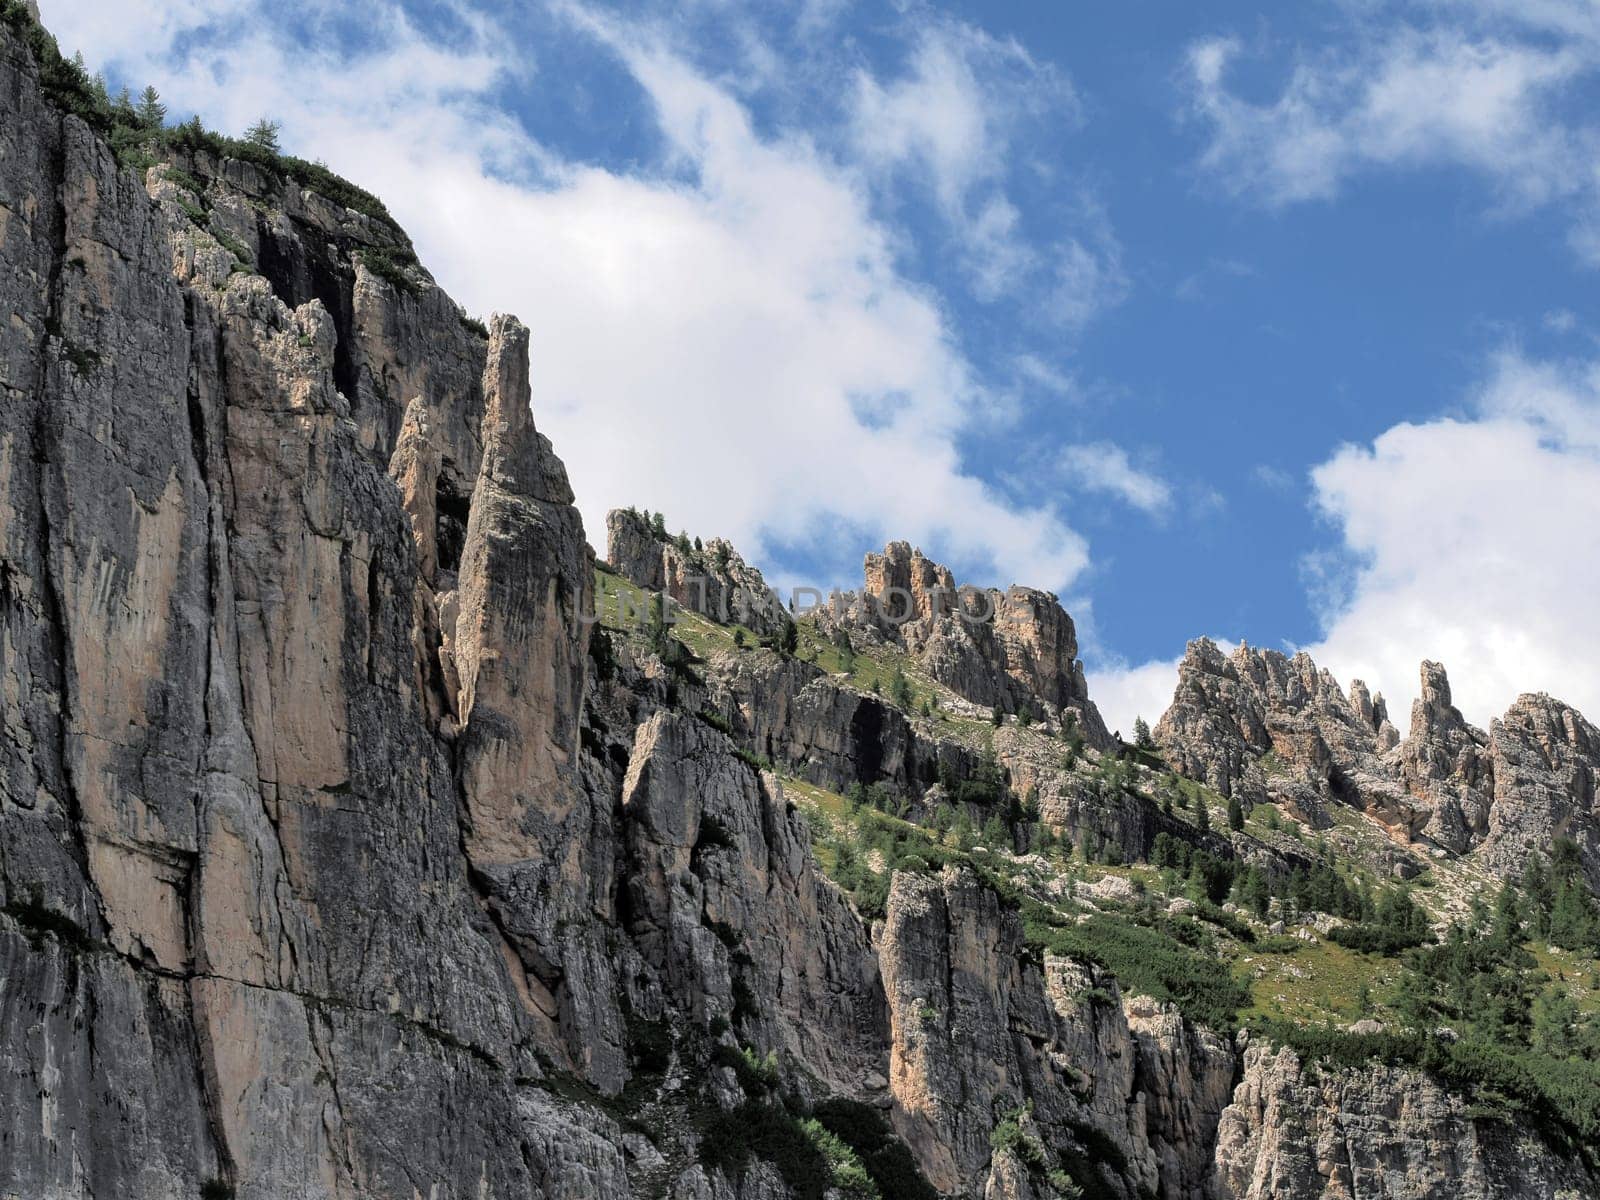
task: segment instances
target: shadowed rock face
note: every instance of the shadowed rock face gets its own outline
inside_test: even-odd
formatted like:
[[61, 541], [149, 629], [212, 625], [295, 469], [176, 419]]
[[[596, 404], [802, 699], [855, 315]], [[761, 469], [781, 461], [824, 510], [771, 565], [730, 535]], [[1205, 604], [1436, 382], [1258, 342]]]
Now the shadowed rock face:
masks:
[[[370, 251], [404, 251], [399, 231], [256, 167], [197, 151], [136, 176], [82, 123], [51, 108], [21, 40], [0, 34], [0, 535], [0, 1196], [167, 1200], [229, 1190], [241, 1200], [645, 1196], [690, 1200], [790, 1200], [781, 1165], [758, 1158], [732, 1179], [701, 1154], [701, 1134], [761, 1092], [733, 1069], [740, 1046], [781, 1055], [789, 1095], [859, 1101], [903, 1134], [918, 1171], [956, 1196], [1046, 1196], [1047, 1180], [989, 1140], [996, 1121], [1030, 1101], [1029, 1134], [1084, 1156], [1114, 1196], [1190, 1200], [1264, 1177], [1288, 1200], [1332, 1194], [1289, 1129], [1329, 1129], [1328, 1100], [1280, 1057], [1235, 1092], [1236, 1049], [1080, 962], [1024, 954], [1017, 916], [970, 873], [896, 877], [883, 922], [869, 925], [816, 868], [807, 824], [778, 783], [693, 711], [718, 714], [743, 742], [832, 787], [886, 779], [910, 792], [959, 754], [883, 703], [763, 651], [716, 669], [674, 710], [661, 675], [622, 646], [614, 675], [595, 667], [588, 636], [594, 565], [561, 463], [538, 428], [524, 327], [499, 316], [481, 338], [418, 267], [406, 288], [367, 268]], [[1017, 591], [973, 634], [930, 612], [906, 644], [972, 691], [1076, 712], [1091, 738], [1105, 736], [1083, 687], [1071, 622], [1047, 593]], [[1528, 697], [1488, 734], [1486, 854], [1525, 852], [1508, 788], [1536, 819], [1576, 829], [1593, 807], [1594, 730], [1554, 701]], [[1444, 1170], [1493, 1174], [1512, 1149], [1529, 1195], [1555, 1195], [1569, 1168], [1537, 1146], [1455, 1148], [1461, 1114], [1430, 1100], [1377, 1149], [1394, 1196]], [[619, 570], [669, 592], [680, 573], [666, 548], [618, 525], [610, 547]], [[1267, 715], [1208, 724], [1241, 762], [1274, 741]], [[1350, 1075], [1336, 1103], [1380, 1110], [1392, 1079]], [[1150, 814], [1097, 815], [1131, 849], [1148, 842]], [[938, 583], [949, 574], [892, 547], [882, 571]], [[1321, 682], [1232, 681], [1241, 714], [1257, 687], [1283, 699]], [[1419, 787], [1451, 786], [1459, 757], [1417, 758]], [[1446, 722], [1447, 695], [1431, 722], [1441, 746], [1481, 746]], [[1381, 741], [1377, 703], [1360, 702], [1348, 720]], [[1307, 761], [1339, 763], [1344, 744], [1322, 731]], [[1066, 824], [1077, 798], [1051, 794]], [[730, 550], [727, 583], [749, 578]], [[1027, 766], [1003, 729], [999, 751]]]
[[1382, 702], [1355, 680], [1348, 696], [1303, 653], [1293, 658], [1242, 646], [1229, 657], [1204, 638], [1189, 645], [1172, 704], [1154, 734], [1174, 768], [1228, 796], [1237, 795], [1248, 805], [1266, 800], [1283, 803], [1318, 826], [1329, 824], [1328, 805], [1346, 803], [1376, 817], [1402, 841], [1474, 856], [1502, 879], [1519, 875], [1532, 852], [1547, 853], [1558, 836], [1576, 840], [1590, 883], [1600, 889], [1600, 814], [1596, 810], [1595, 783], [1600, 767], [1600, 738], [1580, 713], [1547, 696], [1524, 696], [1486, 733], [1469, 725], [1452, 703], [1449, 681], [1442, 665], [1424, 661], [1408, 737], [1400, 742]]
[[1047, 954], [1041, 965], [1022, 955], [1020, 923], [967, 873], [948, 868], [941, 878], [896, 875], [879, 949], [891, 1023], [890, 1089], [896, 1102], [892, 1115], [934, 1184], [950, 1194], [977, 1196], [1025, 1195], [1027, 1171], [993, 1153], [989, 1137], [996, 1123], [1030, 1103], [1029, 1133], [1043, 1144], [1106, 1163], [1106, 1144], [1123, 1160], [1105, 1176], [1121, 1190], [1182, 1197], [1203, 1193], [1212, 1170], [1208, 1147], [1231, 1090], [1235, 1059], [1228, 1040], [1186, 1026], [1174, 1011], [1143, 998], [1123, 999], [1113, 979], [1082, 964]]

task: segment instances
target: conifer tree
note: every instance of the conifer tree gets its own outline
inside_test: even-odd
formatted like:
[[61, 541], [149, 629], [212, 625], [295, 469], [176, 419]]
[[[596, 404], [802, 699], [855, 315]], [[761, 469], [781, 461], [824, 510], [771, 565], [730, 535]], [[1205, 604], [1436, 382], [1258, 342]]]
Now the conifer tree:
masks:
[[279, 123], [263, 117], [250, 127], [245, 136], [245, 142], [258, 149], [275, 155], [281, 152], [279, 137], [281, 127]]
[[890, 685], [890, 699], [898, 707], [905, 711], [910, 711], [913, 701], [913, 694], [909, 682], [902, 669], [897, 667]]
[[164, 126], [167, 113], [167, 108], [160, 98], [158, 91], [148, 84], [141, 94], [135, 109], [135, 115], [139, 124], [149, 129], [159, 129]]

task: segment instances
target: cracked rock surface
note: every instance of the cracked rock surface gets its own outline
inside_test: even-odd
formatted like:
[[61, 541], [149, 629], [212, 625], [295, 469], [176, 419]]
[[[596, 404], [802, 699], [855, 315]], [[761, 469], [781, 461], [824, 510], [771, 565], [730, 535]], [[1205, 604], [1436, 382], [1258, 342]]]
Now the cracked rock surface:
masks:
[[[561, 461], [540, 430], [525, 327], [500, 315], [481, 334], [415, 264], [401, 231], [261, 167], [195, 149], [144, 170], [125, 169], [86, 124], [49, 104], [24, 41], [0, 28], [0, 856], [0, 1197], [61, 1200], [673, 1197], [677, 1200], [791, 1200], [806, 1187], [765, 1144], [736, 1170], [706, 1147], [770, 1087], [806, 1105], [832, 1098], [877, 1115], [915, 1177], [954, 1197], [1050, 1197], [1052, 1185], [990, 1139], [997, 1121], [1026, 1106], [1028, 1136], [1085, 1157], [1117, 1198], [1438, 1196], [1437, 1178], [1460, 1178], [1463, 1196], [1593, 1194], [1593, 1181], [1531, 1139], [1496, 1143], [1420, 1081], [1358, 1072], [1312, 1083], [1292, 1060], [1193, 1025], [1085, 963], [1025, 953], [1018, 917], [968, 871], [895, 876], [884, 919], [869, 923], [818, 869], [808, 824], [752, 750], [831, 788], [880, 779], [910, 793], [970, 753], [807, 665], [755, 653], [681, 689], [621, 644], [604, 671], [590, 639], [595, 566]], [[1509, 871], [1550, 826], [1592, 832], [1596, 731], [1564, 705], [1529, 697], [1484, 735], [1462, 725], [1438, 686], [1397, 753], [1376, 700], [1341, 695], [1307, 665], [1200, 652], [1163, 732], [1192, 772], [1253, 797], [1273, 790], [1260, 758], [1275, 750], [1307, 807], [1373, 793], [1417, 836], [1454, 837]], [[890, 637], [972, 703], [1074, 713], [1090, 747], [1110, 743], [1084, 684], [1072, 622], [1049, 594], [1017, 588], [976, 628], [930, 610]], [[1092, 821], [1131, 854], [1147, 849], [1158, 818], [1054, 791], [1040, 799], [1062, 825]], [[618, 568], [671, 592], [683, 565], [631, 527], [610, 531]], [[897, 544], [868, 561], [868, 591], [901, 580], [921, 600], [949, 574]], [[1012, 728], [996, 744], [1021, 781], [1033, 769]], [[729, 548], [726, 586], [760, 580]], [[1374, 1137], [1355, 1139], [1336, 1113], [1360, 1112]], [[764, 1085], [741, 1048], [778, 1064]]]

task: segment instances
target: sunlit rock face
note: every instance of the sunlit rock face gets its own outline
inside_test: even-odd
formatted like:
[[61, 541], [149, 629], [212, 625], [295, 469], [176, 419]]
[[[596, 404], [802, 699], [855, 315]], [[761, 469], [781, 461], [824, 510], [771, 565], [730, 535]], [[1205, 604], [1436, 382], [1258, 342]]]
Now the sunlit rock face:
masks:
[[[1381, 1069], [1322, 1074], [1123, 989], [1100, 967], [1030, 948], [1016, 907], [970, 865], [894, 873], [874, 920], [822, 874], [800, 786], [884, 788], [913, 813], [990, 751], [1051, 827], [1139, 856], [1177, 823], [1144, 798], [1093, 793], [1015, 719], [977, 747], [811, 663], [762, 648], [708, 657], [683, 673], [592, 625], [596, 565], [556, 451], [541, 434], [527, 329], [510, 316], [471, 323], [411, 257], [409, 243], [372, 197], [227, 155], [201, 138], [153, 166], [118, 162], [104, 140], [47, 100], [33, 55], [8, 17], [0, 52], [0, 746], [0, 1196], [81, 1200], [671, 1197], [675, 1200], [788, 1200], [817, 1192], [783, 1139], [828, 1103], [875, 1140], [870, 1160], [910, 1196], [1051, 1197], [1067, 1190], [1018, 1148], [1035, 1145], [1120, 1198], [1393, 1196], [1595, 1194], [1577, 1161], [1520, 1135], [1495, 1139], [1425, 1079]], [[1159, 737], [1179, 768], [1231, 795], [1365, 806], [1399, 835], [1459, 848], [1507, 874], [1558, 832], [1579, 839], [1593, 877], [1595, 730], [1555, 700], [1528, 696], [1484, 735], [1460, 722], [1439, 671], [1400, 746], [1378, 698], [1340, 690], [1307, 662], [1251, 652], [1229, 659], [1197, 643]], [[1084, 685], [1073, 622], [1047, 592], [989, 593], [977, 622], [937, 605], [952, 575], [898, 542], [867, 561], [866, 595], [909, 594], [911, 620], [821, 616], [818, 626], [902, 654], [966, 704], [1037, 717], [1115, 755]], [[725, 542], [687, 553], [624, 513], [607, 530], [613, 569], [690, 607], [699, 570], [725, 593], [763, 581]], [[780, 639], [790, 622], [780, 611], [755, 632]]]

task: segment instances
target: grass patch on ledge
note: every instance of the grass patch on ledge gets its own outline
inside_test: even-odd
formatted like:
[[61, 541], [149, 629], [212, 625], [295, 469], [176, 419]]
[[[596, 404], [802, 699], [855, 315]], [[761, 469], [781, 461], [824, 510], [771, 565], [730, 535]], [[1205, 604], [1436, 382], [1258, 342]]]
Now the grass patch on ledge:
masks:
[[[651, 604], [658, 593], [639, 587], [607, 567], [597, 565], [595, 573], [595, 595], [601, 627], [631, 637], [644, 637]], [[737, 624], [723, 625], [674, 603], [670, 607], [669, 631], [698, 659], [707, 660], [720, 653], [740, 651], [739, 638], [742, 633], [745, 650], [756, 650], [760, 640], [752, 630]]]
[[[1252, 977], [1250, 1004], [1242, 1015], [1245, 1020], [1283, 1019], [1320, 1024], [1326, 1021], [1349, 1023], [1365, 1017], [1386, 1018], [1377, 999], [1386, 994], [1401, 971], [1394, 960], [1356, 952], [1319, 937], [1316, 941], [1304, 941], [1289, 954], [1244, 953], [1238, 961]], [[1371, 995], [1366, 1010], [1359, 1004], [1363, 984]]]

